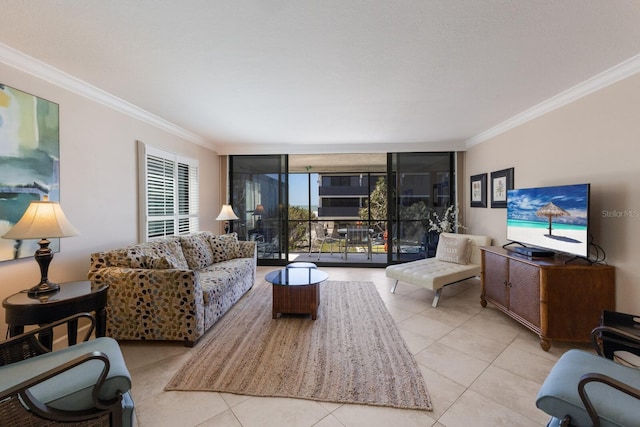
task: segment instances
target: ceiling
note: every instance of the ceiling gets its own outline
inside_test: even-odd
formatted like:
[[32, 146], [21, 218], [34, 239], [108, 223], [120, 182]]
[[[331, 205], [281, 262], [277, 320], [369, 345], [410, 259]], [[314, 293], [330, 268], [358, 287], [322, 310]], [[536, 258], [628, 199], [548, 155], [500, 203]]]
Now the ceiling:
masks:
[[111, 0], [107, 1], [61, 0], [38, 1], [2, 0], [0, 18], [0, 50], [17, 53], [45, 63], [174, 126], [195, 142], [215, 149], [222, 154], [267, 153], [309, 153], [464, 150], [475, 137], [631, 58], [640, 54], [640, 2], [635, 0], [490, 0], [374, 0]]

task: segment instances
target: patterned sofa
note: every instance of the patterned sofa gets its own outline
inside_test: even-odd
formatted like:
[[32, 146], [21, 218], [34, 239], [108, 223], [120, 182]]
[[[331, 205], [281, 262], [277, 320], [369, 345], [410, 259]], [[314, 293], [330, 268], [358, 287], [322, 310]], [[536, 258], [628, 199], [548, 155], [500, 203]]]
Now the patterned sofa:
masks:
[[171, 236], [123, 248], [92, 254], [88, 277], [93, 286], [109, 285], [107, 311], [107, 335], [120, 340], [172, 340], [183, 341], [186, 346], [192, 346], [215, 322], [253, 286], [255, 280], [257, 255], [255, 242], [238, 241], [236, 234], [216, 235], [210, 232], [200, 232], [184, 236]]

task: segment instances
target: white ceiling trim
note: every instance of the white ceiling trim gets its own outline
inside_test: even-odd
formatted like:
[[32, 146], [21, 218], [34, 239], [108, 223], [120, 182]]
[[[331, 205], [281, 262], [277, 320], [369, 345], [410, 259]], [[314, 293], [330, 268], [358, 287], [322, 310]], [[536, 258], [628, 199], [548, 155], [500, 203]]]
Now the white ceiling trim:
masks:
[[0, 62], [4, 63], [19, 70], [85, 97], [134, 118], [171, 133], [179, 137], [207, 148], [216, 150], [214, 146], [199, 136], [119, 98], [47, 64], [4, 44], [0, 43]]
[[[199, 136], [90, 84], [0, 42], [0, 61], [10, 66], [85, 97], [134, 118], [164, 130], [184, 139], [209, 149], [227, 151], [222, 147], [217, 147], [210, 142]], [[463, 150], [486, 141], [538, 117], [543, 115], [616, 82], [640, 72], [640, 54], [629, 59], [511, 118], [467, 140], [459, 150]], [[296, 147], [303, 152], [315, 151], [318, 147]], [[255, 149], [259, 151], [264, 151], [264, 147], [254, 146], [250, 144], [245, 149]], [[338, 150], [339, 152], [352, 151], [356, 148], [349, 146]], [[390, 151], [389, 147], [377, 146], [375, 151]]]
[[640, 54], [639, 54], [551, 98], [507, 120], [496, 126], [478, 134], [466, 141], [466, 147], [468, 148], [488, 140], [538, 117], [543, 115], [612, 84], [640, 72]]

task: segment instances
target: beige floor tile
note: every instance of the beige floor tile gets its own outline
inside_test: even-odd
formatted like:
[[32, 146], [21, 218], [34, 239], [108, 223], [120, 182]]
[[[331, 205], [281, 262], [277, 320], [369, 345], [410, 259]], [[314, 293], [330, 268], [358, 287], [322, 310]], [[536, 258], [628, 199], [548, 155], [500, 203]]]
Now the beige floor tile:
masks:
[[243, 427], [280, 427], [284, 426], [291, 427], [311, 427], [330, 414], [317, 402], [299, 399], [279, 398], [269, 398], [253, 397], [232, 408], [232, 411], [241, 423]]
[[458, 383], [442, 375], [435, 371], [420, 365], [421, 372], [422, 372], [433, 407], [433, 412], [429, 415], [435, 419], [439, 419], [460, 396], [465, 392], [466, 388]]
[[518, 375], [541, 384], [545, 379], [555, 362], [543, 356], [522, 350], [516, 346], [510, 345], [494, 361], [493, 366], [501, 368]]
[[437, 342], [436, 342], [415, 356], [417, 362], [422, 365], [462, 385], [468, 387], [489, 365], [489, 363], [465, 354], [457, 350]]
[[408, 410], [362, 405], [344, 405], [332, 414], [346, 427], [386, 427], [391, 426], [414, 427], [430, 427], [436, 422], [427, 411]]
[[190, 354], [194, 348], [185, 347], [182, 343], [177, 342], [143, 341], [120, 341], [119, 344], [124, 357], [125, 357], [128, 369], [132, 370], [166, 358], [184, 354]]
[[423, 311], [430, 306], [432, 302], [432, 298], [426, 299], [419, 299], [413, 298], [409, 295], [398, 295], [392, 294], [395, 298], [390, 299], [386, 302], [387, 306], [394, 306], [403, 309], [412, 313], [417, 314]]
[[499, 341], [509, 343], [515, 339], [520, 333], [528, 329], [498, 310], [489, 306], [483, 309], [471, 319], [460, 326], [460, 329], [482, 336]]
[[164, 392], [145, 401], [140, 404], [136, 403], [136, 413], [138, 421], [138, 427], [155, 427], [196, 426], [224, 412], [229, 408], [218, 393], [206, 392]]
[[328, 402], [318, 402], [322, 407], [330, 413], [334, 412], [336, 410], [343, 405], [342, 403]]
[[313, 427], [344, 427], [344, 423], [343, 425], [337, 418], [335, 418], [331, 413], [314, 425]]
[[439, 342], [466, 354], [490, 363], [496, 359], [502, 351], [506, 348], [508, 344], [469, 332], [460, 329], [456, 329], [440, 339]]
[[414, 315], [398, 323], [399, 328], [412, 332], [435, 341], [439, 339], [454, 329], [454, 327], [441, 322], [418, 315]]
[[471, 390], [467, 390], [461, 397], [438, 421], [447, 427], [540, 427], [542, 424], [537, 423], [511, 410], [505, 406], [500, 405], [477, 393]]
[[233, 408], [233, 407], [238, 405], [246, 400], [251, 398], [251, 396], [242, 395], [230, 393], [220, 393], [222, 397], [225, 401], [229, 407]]
[[505, 406], [533, 421], [543, 424], [550, 417], [535, 407], [536, 396], [540, 387], [539, 383], [527, 379], [497, 367], [491, 366], [471, 385], [470, 389], [498, 404]]
[[227, 410], [219, 415], [213, 417], [206, 421], [198, 425], [197, 427], [242, 427], [242, 426], [231, 410]]
[[473, 314], [462, 311], [458, 311], [457, 309], [448, 307], [440, 306], [435, 308], [430, 306], [424, 310], [417, 314], [432, 319], [451, 326], [455, 328], [462, 324], [473, 317]]
[[425, 349], [435, 341], [426, 337], [405, 329], [400, 328], [400, 332], [402, 337], [410, 351], [414, 355], [420, 352]]
[[415, 314], [411, 312], [399, 307], [392, 304], [386, 304], [387, 309], [393, 318], [396, 323], [400, 323], [402, 321], [407, 319]]
[[139, 404], [163, 392], [166, 385], [177, 371], [189, 358], [191, 354], [185, 353], [162, 359], [134, 369], [129, 369], [132, 379], [132, 395], [136, 404]]

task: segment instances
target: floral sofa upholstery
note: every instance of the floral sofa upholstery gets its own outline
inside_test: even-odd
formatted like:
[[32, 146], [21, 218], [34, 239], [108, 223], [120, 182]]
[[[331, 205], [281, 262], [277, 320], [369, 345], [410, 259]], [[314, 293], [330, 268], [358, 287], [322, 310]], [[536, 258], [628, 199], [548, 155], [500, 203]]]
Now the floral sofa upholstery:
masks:
[[105, 252], [93, 253], [88, 277], [93, 286], [108, 285], [107, 322], [107, 335], [119, 340], [177, 340], [191, 346], [232, 306], [254, 285], [256, 271], [257, 255], [255, 242], [238, 241], [236, 233], [217, 236], [210, 232], [199, 232], [184, 236], [172, 236]]

